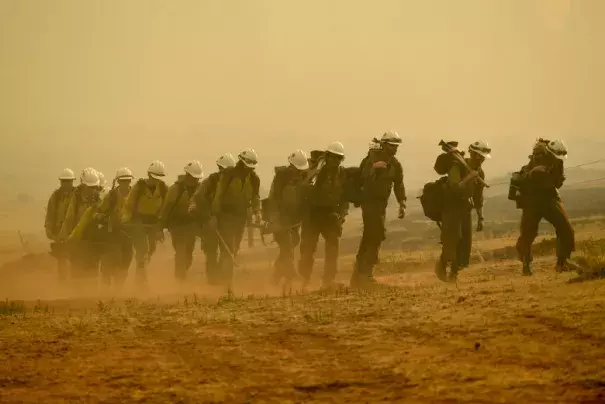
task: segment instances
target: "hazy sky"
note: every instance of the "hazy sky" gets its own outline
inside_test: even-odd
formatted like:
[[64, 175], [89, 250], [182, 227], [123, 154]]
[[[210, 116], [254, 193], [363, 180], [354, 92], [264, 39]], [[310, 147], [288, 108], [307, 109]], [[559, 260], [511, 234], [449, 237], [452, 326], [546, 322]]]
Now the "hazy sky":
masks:
[[55, 186], [57, 173], [66, 166], [79, 170], [90, 165], [111, 175], [124, 164], [141, 176], [152, 159], [163, 159], [173, 178], [190, 158], [200, 159], [208, 173], [220, 153], [252, 147], [258, 151], [262, 181], [267, 187], [274, 167], [296, 148], [322, 148], [335, 139], [343, 142], [349, 153], [347, 164], [356, 164], [365, 153], [369, 140], [387, 129], [396, 129], [405, 140], [400, 155], [409, 185], [416, 186], [431, 176], [439, 138], [456, 138], [465, 143], [479, 137], [489, 141], [495, 153], [485, 170], [493, 176], [513, 169], [525, 160], [534, 138], [541, 135], [564, 138], [571, 150], [570, 164], [601, 157], [604, 149], [605, 99], [605, 0], [285, 0], [0, 0], [0, 163], [7, 193], [22, 190], [43, 195]]

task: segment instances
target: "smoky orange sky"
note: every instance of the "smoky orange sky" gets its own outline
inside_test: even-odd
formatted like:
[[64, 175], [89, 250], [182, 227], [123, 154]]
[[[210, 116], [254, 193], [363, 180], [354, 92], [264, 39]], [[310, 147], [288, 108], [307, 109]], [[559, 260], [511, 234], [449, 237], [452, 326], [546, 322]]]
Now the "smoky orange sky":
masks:
[[408, 186], [416, 187], [433, 176], [432, 167], [440, 138], [457, 139], [465, 144], [479, 137], [492, 145], [494, 157], [485, 167], [489, 177], [503, 174], [523, 164], [534, 139], [540, 135], [565, 139], [570, 149], [570, 164], [601, 157], [604, 149], [605, 97], [605, 0], [265, 0], [0, 0], [0, 167], [6, 179], [3, 186], [7, 196], [22, 190], [44, 198], [56, 185], [58, 172], [65, 166], [78, 171], [90, 165], [112, 176], [118, 167], [127, 165], [140, 177], [152, 159], [165, 160], [171, 181], [189, 159], [200, 159], [207, 173], [215, 169], [214, 160], [225, 151], [237, 152], [250, 146], [257, 150], [260, 160], [259, 172], [265, 187], [270, 183], [273, 166], [285, 163], [286, 155], [297, 148], [322, 148], [335, 139], [343, 142], [348, 152], [347, 164], [357, 164], [366, 151], [371, 138], [390, 128], [398, 131], [405, 141], [398, 155], [403, 162]]

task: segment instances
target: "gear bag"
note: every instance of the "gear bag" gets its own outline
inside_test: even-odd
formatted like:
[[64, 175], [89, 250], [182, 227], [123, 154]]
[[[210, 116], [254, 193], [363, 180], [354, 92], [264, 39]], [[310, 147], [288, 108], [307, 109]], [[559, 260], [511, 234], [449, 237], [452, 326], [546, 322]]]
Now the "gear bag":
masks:
[[463, 152], [457, 151], [455, 152], [448, 152], [440, 154], [437, 158], [434, 165], [434, 170], [440, 175], [447, 175], [451, 168], [454, 163], [458, 162], [458, 159], [452, 153], [457, 153], [463, 157], [465, 153]]
[[442, 215], [444, 206], [445, 192], [445, 188], [447, 177], [443, 176], [436, 181], [425, 184], [423, 188], [422, 195], [419, 197], [425, 216], [430, 219], [438, 223], [442, 222]]
[[346, 179], [344, 189], [345, 194], [345, 198], [348, 202], [353, 203], [357, 208], [360, 204], [362, 199], [362, 185], [361, 168], [354, 166], [344, 168], [345, 176]]

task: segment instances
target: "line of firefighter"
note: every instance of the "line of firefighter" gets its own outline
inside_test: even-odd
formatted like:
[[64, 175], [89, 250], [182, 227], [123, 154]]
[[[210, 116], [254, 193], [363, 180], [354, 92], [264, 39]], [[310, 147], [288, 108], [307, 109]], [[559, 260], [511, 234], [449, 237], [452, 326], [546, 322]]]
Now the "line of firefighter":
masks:
[[[324, 288], [333, 288], [337, 269], [339, 242], [350, 201], [362, 209], [364, 228], [351, 281], [351, 287], [371, 287], [377, 285], [372, 273], [384, 238], [386, 206], [392, 189], [399, 204], [399, 219], [405, 216], [406, 198], [401, 165], [395, 155], [402, 140], [396, 132], [386, 132], [381, 138], [372, 140], [370, 151], [358, 167], [341, 167], [345, 155], [342, 143], [334, 142], [325, 151], [313, 150], [309, 159], [303, 151], [297, 150], [288, 157], [289, 166], [276, 168], [269, 196], [262, 204], [259, 197], [260, 181], [254, 170], [258, 162], [255, 150], [248, 149], [239, 154], [237, 162], [228, 152], [217, 160], [218, 171], [199, 183], [203, 175], [201, 164], [195, 160], [188, 164], [174, 185], [168, 188], [162, 180], [165, 175], [163, 162], [155, 161], [149, 166], [147, 179], [140, 179], [131, 188], [132, 174], [126, 167], [117, 171], [112, 189], [104, 192], [99, 173], [89, 167], [82, 172], [80, 185], [74, 188], [75, 175], [67, 168], [60, 177], [61, 187], [52, 194], [47, 208], [46, 231], [58, 263], [59, 276], [63, 279], [67, 276], [70, 261], [72, 278], [95, 277], [100, 266], [104, 282], [121, 285], [126, 277], [135, 250], [136, 278], [140, 286], [147, 283], [146, 267], [166, 227], [170, 231], [175, 254], [175, 277], [184, 280], [191, 265], [196, 235], [201, 235], [202, 247], [206, 257], [206, 273], [209, 284], [230, 284], [237, 254], [251, 211], [255, 225], [272, 234], [280, 249], [275, 265], [274, 282], [284, 281], [289, 285], [295, 277], [294, 249], [300, 244], [298, 273], [305, 285], [309, 282], [319, 235], [325, 238]], [[470, 159], [449, 159], [452, 163], [448, 168], [445, 201], [441, 221], [443, 252], [436, 268], [438, 279], [455, 281], [460, 269], [468, 265], [472, 240], [471, 219], [472, 201], [478, 215], [478, 231], [483, 229], [483, 187], [477, 184], [485, 177], [481, 165], [491, 151], [486, 142], [478, 141], [469, 146]], [[532, 184], [521, 188], [524, 204], [521, 233], [517, 247], [524, 263], [523, 274], [531, 274], [531, 245], [536, 235], [538, 222], [543, 217], [555, 225], [562, 241], [556, 270], [562, 270], [573, 248], [573, 233], [556, 192], [563, 180], [555, 182], [555, 197], [545, 200], [546, 193], [526, 191], [536, 189]], [[546, 184], [552, 176], [554, 163], [566, 155], [566, 148], [561, 141], [542, 142], [534, 150], [530, 164], [522, 169], [521, 182]], [[446, 156], [463, 155], [450, 141]], [[266, 224], [261, 225], [261, 205]], [[533, 203], [539, 195], [542, 202]]]

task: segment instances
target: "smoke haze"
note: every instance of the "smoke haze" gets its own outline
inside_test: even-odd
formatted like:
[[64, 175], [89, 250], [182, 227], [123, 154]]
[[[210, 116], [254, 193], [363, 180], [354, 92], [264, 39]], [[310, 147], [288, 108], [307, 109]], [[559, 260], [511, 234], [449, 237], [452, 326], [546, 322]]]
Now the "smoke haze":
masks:
[[456, 138], [464, 143], [483, 137], [492, 145], [494, 157], [485, 168], [489, 176], [501, 175], [524, 162], [533, 140], [539, 135], [565, 139], [570, 149], [570, 164], [601, 157], [604, 143], [605, 59], [602, 46], [605, 38], [605, 2], [601, 0], [519, 0], [497, 1], [471, 0], [364, 1], [338, 0], [190, 0], [68, 1], [0, 0], [0, 144], [6, 196], [23, 191], [44, 199], [56, 185], [56, 177], [61, 168], [93, 166], [111, 177], [118, 167], [126, 165], [141, 176], [152, 159], [165, 160], [172, 180], [190, 158], [199, 159], [210, 173], [219, 154], [254, 147], [261, 161], [259, 169], [264, 188], [269, 185], [273, 166], [285, 163], [285, 156], [296, 148], [322, 148], [335, 139], [343, 142], [348, 152], [347, 163], [355, 165], [366, 152], [369, 139], [388, 129], [397, 130], [405, 140], [398, 157], [403, 161], [408, 187], [417, 187], [431, 176], [439, 138]]

